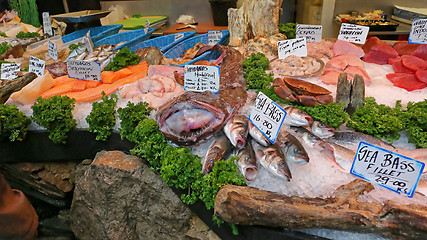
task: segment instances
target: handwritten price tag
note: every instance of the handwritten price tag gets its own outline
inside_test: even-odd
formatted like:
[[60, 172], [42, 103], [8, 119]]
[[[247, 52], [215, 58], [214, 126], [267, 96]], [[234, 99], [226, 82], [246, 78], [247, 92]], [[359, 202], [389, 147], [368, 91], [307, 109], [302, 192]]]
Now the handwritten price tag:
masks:
[[70, 78], [75, 78], [79, 79], [88, 80], [101, 81], [101, 67], [99, 63], [95, 62], [84, 61], [69, 59], [67, 63], [68, 74]]
[[208, 43], [209, 45], [213, 45], [217, 44], [217, 43], [222, 37], [223, 36], [221, 31], [208, 31]]
[[92, 53], [93, 51], [93, 43], [90, 36], [90, 29], [86, 34], [84, 40], [85, 45], [89, 53]]
[[38, 77], [42, 77], [44, 75], [45, 65], [45, 61], [42, 60], [32, 56], [30, 56], [29, 67], [29, 72], [34, 72]]
[[322, 25], [309, 25], [297, 24], [296, 29], [296, 38], [306, 38], [306, 41], [309, 42], [321, 42], [322, 38]]
[[338, 40], [342, 40], [358, 44], [364, 44], [366, 40], [369, 31], [369, 27], [352, 24], [342, 23], [340, 29], [339, 34], [337, 38]]
[[53, 36], [52, 28], [51, 23], [49, 12], [43, 12], [42, 15], [43, 26], [43, 30], [44, 34], [49, 34], [47, 35]]
[[304, 38], [296, 38], [298, 39], [293, 39], [281, 41], [278, 42], [278, 58], [280, 59], [284, 59], [289, 56], [293, 55], [301, 57], [306, 57], [307, 55], [307, 46], [306, 39]]
[[20, 64], [12, 63], [2, 63], [1, 66], [1, 74], [0, 78], [3, 79], [7, 79], [12, 80], [16, 78], [17, 76], [16, 71], [20, 71]]
[[281, 126], [285, 118], [287, 113], [280, 107], [263, 93], [260, 91], [256, 98], [255, 105], [252, 107], [249, 119], [273, 144], [276, 139]]
[[425, 164], [423, 163], [395, 153], [372, 145], [364, 142], [360, 142], [350, 173], [354, 175], [374, 183], [398, 193], [402, 193], [412, 198]]
[[408, 42], [412, 44], [427, 44], [427, 19], [415, 19], [412, 23], [411, 31], [409, 37]]
[[175, 34], [174, 39], [176, 41], [184, 37], [184, 33], [177, 33], [179, 34]]
[[50, 40], [48, 42], [48, 53], [51, 58], [55, 60], [58, 60], [58, 58], [57, 45], [53, 42]]
[[147, 18], [146, 23], [144, 29], [145, 34], [147, 34], [150, 24], [149, 20]]
[[220, 67], [216, 66], [192, 65], [185, 65], [184, 82], [184, 89], [187, 91], [192, 91], [199, 92], [210, 91], [217, 94], [219, 91]]

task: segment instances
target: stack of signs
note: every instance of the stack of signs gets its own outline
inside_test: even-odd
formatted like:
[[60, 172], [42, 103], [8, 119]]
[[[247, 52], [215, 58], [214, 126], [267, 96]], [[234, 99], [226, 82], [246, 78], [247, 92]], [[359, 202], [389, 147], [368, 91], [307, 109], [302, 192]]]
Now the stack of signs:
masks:
[[410, 33], [408, 42], [412, 44], [427, 44], [427, 19], [415, 19], [412, 24], [411, 32]]
[[352, 24], [342, 23], [341, 26], [337, 39], [347, 41], [353, 43], [360, 44], [364, 44], [366, 40], [369, 31], [369, 27]]

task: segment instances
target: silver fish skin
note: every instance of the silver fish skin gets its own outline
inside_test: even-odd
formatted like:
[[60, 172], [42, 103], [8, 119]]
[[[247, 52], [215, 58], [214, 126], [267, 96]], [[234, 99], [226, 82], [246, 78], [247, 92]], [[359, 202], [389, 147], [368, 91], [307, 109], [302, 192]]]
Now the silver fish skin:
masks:
[[358, 132], [350, 131], [335, 131], [334, 136], [331, 137], [331, 140], [338, 144], [354, 151], [357, 151], [359, 144], [361, 141], [395, 152], [396, 148], [392, 145], [387, 143], [372, 136]]
[[287, 162], [293, 162], [300, 165], [309, 163], [309, 156], [303, 145], [294, 137], [288, 134], [284, 131], [280, 131], [276, 140], [276, 145], [281, 148]]
[[334, 135], [335, 129], [319, 121], [312, 121], [314, 122], [310, 125], [310, 129], [309, 130], [315, 135], [322, 139], [331, 137]]
[[294, 127], [303, 126], [309, 126], [313, 121], [312, 117], [303, 111], [293, 106], [282, 103], [277, 103], [280, 107], [284, 109], [287, 113], [285, 118], [283, 124], [290, 126], [296, 126]]
[[222, 159], [227, 155], [228, 155], [231, 150], [231, 145], [227, 137], [225, 136], [221, 136], [212, 142], [207, 151], [203, 165], [203, 169], [202, 170], [203, 174], [207, 174], [211, 172], [213, 167], [215, 163], [216, 162]]
[[248, 133], [248, 123], [249, 121], [247, 117], [242, 115], [237, 115], [233, 117], [232, 117], [226, 124], [223, 129], [224, 132], [232, 144], [232, 145], [238, 149], [242, 149], [246, 144], [246, 141]]
[[250, 142], [248, 142], [245, 147], [241, 150], [240, 150], [238, 154], [238, 158], [235, 162], [239, 169], [241, 173], [242, 173], [246, 180], [251, 181], [257, 176], [258, 170], [256, 159], [254, 151]]
[[255, 141], [263, 146], [267, 147], [267, 146], [271, 145], [271, 143], [265, 135], [254, 125], [249, 120], [248, 126], [249, 124], [249, 134]]
[[334, 158], [332, 159], [328, 159], [333, 162], [336, 166], [338, 166], [340, 170], [346, 173], [350, 173], [351, 168], [353, 163], [356, 152], [335, 143], [329, 140], [328, 142], [330, 146], [334, 149]]
[[289, 182], [292, 177], [290, 170], [286, 162], [283, 154], [280, 149], [273, 145], [269, 146], [270, 147], [265, 147], [255, 142], [252, 143], [256, 158], [259, 163], [270, 172], [275, 175]]

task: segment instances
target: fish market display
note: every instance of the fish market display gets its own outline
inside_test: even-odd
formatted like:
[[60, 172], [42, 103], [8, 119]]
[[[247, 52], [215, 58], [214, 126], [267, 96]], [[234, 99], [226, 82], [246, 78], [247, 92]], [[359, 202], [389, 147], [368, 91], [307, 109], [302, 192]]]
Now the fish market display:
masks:
[[304, 58], [292, 55], [282, 59], [277, 59], [272, 61], [270, 65], [271, 69], [279, 75], [286, 76], [307, 76], [319, 73], [322, 69], [324, 65], [322, 60], [311, 57], [304, 57]]
[[330, 59], [331, 58], [335, 55], [332, 49], [332, 46], [335, 44], [331, 41], [325, 40], [320, 41], [322, 42], [311, 42], [307, 43], [307, 55], [309, 56], [316, 57], [321, 59], [326, 58]]
[[229, 141], [226, 136], [222, 136], [213, 141], [211, 145], [209, 147], [206, 154], [203, 165], [203, 169], [202, 170], [203, 174], [207, 174], [212, 171], [212, 169], [215, 163], [216, 162], [223, 159], [229, 154], [231, 150], [231, 146]]
[[256, 176], [258, 172], [257, 160], [251, 143], [249, 141], [244, 148], [239, 151], [238, 155], [238, 159], [236, 160], [236, 164], [239, 168], [239, 170], [243, 175], [247, 181], [249, 181], [253, 180]]
[[75, 53], [68, 58], [69, 59], [81, 60], [93, 62], [99, 62], [101, 65], [101, 70], [103, 69], [111, 62], [115, 55], [118, 51], [111, 51], [116, 47], [113, 45], [105, 45], [97, 47], [90, 53], [86, 51], [86, 49], [85, 45], [80, 45], [71, 53]]
[[182, 56], [180, 58], [176, 58], [170, 59], [164, 57], [162, 61], [162, 64], [167, 65], [180, 65], [186, 63], [190, 61], [197, 56], [198, 53], [200, 49], [201, 49], [206, 45], [201, 42], [198, 43], [184, 52]]
[[232, 145], [238, 149], [242, 149], [246, 144], [246, 139], [248, 135], [248, 129], [249, 131], [248, 122], [249, 122], [248, 118], [242, 115], [236, 115], [229, 120], [224, 127], [224, 132], [232, 144]]
[[262, 146], [255, 142], [253, 142], [252, 145], [254, 148], [255, 155], [258, 161], [263, 167], [276, 176], [290, 182], [292, 175], [287, 164], [285, 157], [280, 149], [274, 146], [270, 146], [266, 147]]

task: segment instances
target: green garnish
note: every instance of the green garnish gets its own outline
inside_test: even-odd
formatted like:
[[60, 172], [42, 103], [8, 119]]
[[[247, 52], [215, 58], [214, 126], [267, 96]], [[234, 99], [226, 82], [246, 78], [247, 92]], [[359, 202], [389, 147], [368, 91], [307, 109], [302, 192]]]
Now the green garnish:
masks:
[[88, 121], [89, 126], [88, 131], [96, 134], [96, 140], [106, 141], [110, 137], [112, 128], [116, 125], [115, 109], [118, 99], [117, 95], [111, 95], [111, 97], [105, 96], [105, 92], [102, 92], [102, 102], [96, 102], [92, 103], [92, 110], [90, 114], [86, 118], [87, 123]]
[[134, 52], [129, 50], [129, 48], [125, 47], [124, 47], [116, 54], [112, 61], [107, 66], [104, 70], [107, 71], [117, 71], [128, 66], [133, 65], [137, 65], [140, 61], [140, 59], [138, 55]]
[[324, 123], [331, 127], [337, 129], [349, 119], [349, 117], [348, 113], [343, 110], [342, 107], [343, 103], [338, 103], [332, 102], [325, 105], [315, 105], [314, 107], [302, 106], [295, 106], [298, 108], [304, 111], [308, 114], [314, 119]]
[[296, 37], [296, 27], [297, 23], [290, 23], [282, 24], [284, 23], [279, 23], [278, 28], [279, 28], [279, 32], [285, 35], [286, 35], [287, 39], [292, 39]]
[[409, 135], [409, 141], [413, 143], [420, 148], [427, 148], [427, 99], [420, 102], [415, 103], [409, 102], [407, 106], [407, 110], [403, 114], [403, 118], [406, 124], [406, 130]]
[[84, 44], [81, 42], [77, 43], [79, 44], [73, 44], [69, 45], [70, 52], [71, 51], [72, 51], [79, 47], [80, 46]]
[[144, 15], [140, 14], [136, 14], [131, 16], [133, 17], [131, 18], [140, 18]]
[[245, 71], [247, 72], [253, 69], [260, 69], [264, 70], [264, 71], [269, 69], [269, 61], [267, 57], [262, 53], [255, 53], [250, 56], [250, 57], [245, 59], [242, 61], [242, 65]]
[[26, 117], [23, 112], [19, 111], [15, 105], [8, 105], [0, 104], [0, 140], [8, 139], [13, 142], [17, 140], [18, 141], [22, 141], [25, 137], [28, 130], [28, 126], [31, 122], [30, 118]]
[[0, 32], [0, 36], [3, 37], [8, 37], [4, 32]]
[[148, 104], [144, 102], [140, 102], [136, 105], [130, 102], [128, 102], [126, 107], [124, 108], [119, 108], [118, 111], [119, 115], [119, 119], [121, 120], [119, 131], [122, 139], [127, 138], [132, 134], [139, 123], [146, 118], [146, 116], [150, 113], [152, 109], [148, 107]]
[[16, 38], [32, 38], [40, 36], [40, 34], [36, 32], [21, 32], [23, 31], [19, 32], [16, 36]]
[[38, 98], [36, 103], [31, 107], [33, 111], [33, 115], [32, 119], [38, 124], [46, 128], [47, 132], [49, 132], [49, 138], [55, 143], [60, 143], [65, 144], [68, 138], [68, 133], [73, 130], [76, 126], [76, 121], [73, 117], [72, 112], [75, 106], [75, 99], [72, 99], [67, 96], [53, 96], [53, 97], [45, 99], [41, 97]]
[[251, 55], [250, 57], [243, 60], [242, 65], [245, 71], [244, 75], [243, 75], [246, 80], [247, 84], [247, 89], [263, 89], [269, 86], [273, 80], [273, 73], [267, 74], [264, 71], [269, 69], [269, 61], [264, 54], [260, 53], [256, 53]]
[[7, 43], [8, 42], [4, 42], [0, 44], [0, 55], [2, 55], [13, 46]]

